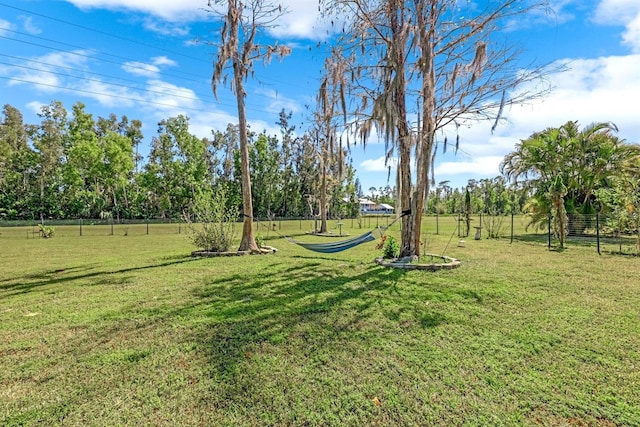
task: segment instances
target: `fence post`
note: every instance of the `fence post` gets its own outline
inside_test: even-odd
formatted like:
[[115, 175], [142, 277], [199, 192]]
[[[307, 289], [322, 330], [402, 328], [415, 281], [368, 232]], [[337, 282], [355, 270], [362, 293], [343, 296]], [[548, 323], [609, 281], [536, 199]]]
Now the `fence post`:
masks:
[[458, 215], [457, 228], [458, 237], [461, 237], [460, 226], [461, 218], [461, 214], [459, 211]]
[[551, 246], [551, 226], [552, 218], [551, 213], [548, 217], [548, 247], [550, 250]]
[[597, 250], [599, 255], [601, 255], [600, 242], [600, 234], [599, 219], [599, 215], [600, 214], [596, 213], [596, 230], [597, 246]]
[[83, 220], [84, 219], [80, 218], [79, 223], [80, 224], [79, 231], [79, 235], [82, 236], [83, 236]]
[[114, 229], [113, 218], [111, 218], [110, 221], [110, 235], [113, 236], [114, 234]]
[[514, 213], [512, 213], [511, 216], [511, 230], [510, 243], [513, 243], [514, 235]]
[[146, 218], [146, 234], [149, 235], [149, 218]]

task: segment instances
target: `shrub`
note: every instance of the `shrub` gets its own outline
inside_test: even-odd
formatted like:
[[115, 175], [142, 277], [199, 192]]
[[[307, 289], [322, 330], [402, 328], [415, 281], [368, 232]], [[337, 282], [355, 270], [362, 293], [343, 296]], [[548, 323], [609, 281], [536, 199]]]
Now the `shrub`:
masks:
[[391, 259], [399, 257], [400, 248], [398, 242], [394, 238], [389, 236], [386, 240], [384, 244], [383, 251], [383, 258], [387, 259]]
[[49, 238], [53, 237], [55, 231], [54, 227], [50, 226], [47, 226], [43, 224], [38, 224], [40, 236], [43, 238]]
[[191, 219], [191, 215], [184, 215], [184, 219], [187, 224], [188, 236], [194, 245], [203, 250], [215, 252], [228, 252], [236, 237], [235, 222], [238, 214], [237, 210], [227, 208], [227, 194], [226, 190], [223, 186], [219, 186], [210, 193], [201, 193], [196, 196], [192, 209], [193, 223]]

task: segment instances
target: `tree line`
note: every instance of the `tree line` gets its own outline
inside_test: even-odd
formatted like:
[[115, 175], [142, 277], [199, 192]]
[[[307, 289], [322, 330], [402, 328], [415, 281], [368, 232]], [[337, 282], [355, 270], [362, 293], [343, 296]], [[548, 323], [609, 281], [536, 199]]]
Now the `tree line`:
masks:
[[[4, 106], [0, 123], [0, 220], [28, 220], [111, 217], [115, 219], [152, 218], [178, 218], [191, 212], [197, 194], [210, 194], [213, 188], [224, 186], [230, 209], [237, 211], [242, 204], [241, 176], [238, 126], [230, 123], [224, 131], [213, 131], [209, 137], [199, 138], [189, 131], [189, 118], [181, 115], [161, 120], [146, 159], [139, 154], [140, 145], [144, 138], [141, 121], [113, 115], [95, 118], [79, 101], [68, 112], [60, 101], [53, 101], [40, 109], [40, 123], [24, 123], [22, 112], [8, 104]], [[253, 195], [253, 215], [259, 218], [309, 216], [318, 212], [319, 159], [318, 142], [311, 134], [296, 136], [295, 127], [290, 124], [291, 115], [283, 110], [278, 116], [279, 135], [249, 132], [248, 139]], [[343, 165], [333, 164], [329, 197], [332, 215], [345, 217], [358, 212], [357, 194], [362, 193], [346, 151], [342, 155]]]

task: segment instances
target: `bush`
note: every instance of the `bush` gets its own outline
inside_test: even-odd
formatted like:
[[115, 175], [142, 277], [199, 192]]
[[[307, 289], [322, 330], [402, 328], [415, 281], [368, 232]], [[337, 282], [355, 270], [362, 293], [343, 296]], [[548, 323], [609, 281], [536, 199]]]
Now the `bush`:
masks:
[[187, 223], [188, 236], [194, 245], [203, 250], [214, 252], [228, 252], [236, 237], [235, 222], [238, 214], [237, 210], [233, 210], [226, 207], [227, 203], [227, 194], [226, 189], [222, 186], [218, 186], [211, 194], [207, 193], [201, 193], [196, 196], [192, 209], [193, 223], [191, 219], [191, 215], [184, 215], [185, 222]]
[[55, 231], [54, 227], [50, 226], [47, 226], [43, 224], [38, 224], [40, 236], [43, 238], [49, 238], [53, 237]]
[[383, 258], [388, 259], [398, 258], [400, 252], [400, 248], [398, 242], [392, 237], [388, 237], [385, 242], [383, 249]]

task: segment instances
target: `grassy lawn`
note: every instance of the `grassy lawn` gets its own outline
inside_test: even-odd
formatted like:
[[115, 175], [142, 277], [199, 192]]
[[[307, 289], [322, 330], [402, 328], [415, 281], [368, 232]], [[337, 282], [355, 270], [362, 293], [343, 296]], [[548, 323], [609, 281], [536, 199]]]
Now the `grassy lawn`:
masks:
[[[190, 425], [223, 426], [282, 425], [360, 426], [369, 425], [547, 425], [640, 426], [640, 259], [596, 253], [593, 248], [576, 246], [561, 252], [547, 250], [543, 235], [541, 243], [467, 238], [464, 248], [442, 223], [440, 235], [425, 234], [428, 251], [462, 259], [460, 269], [437, 272], [389, 270], [372, 262], [381, 253], [372, 242], [338, 254], [325, 255], [309, 252], [266, 231], [259, 233], [280, 251], [274, 255], [197, 259], [188, 255], [195, 249], [173, 224], [167, 233], [117, 232], [92, 233], [89, 227], [81, 238], [75, 228], [57, 227], [54, 239], [27, 239], [27, 228], [0, 228], [0, 425]], [[310, 240], [301, 233], [309, 227], [296, 221], [282, 224], [280, 233]], [[362, 231], [346, 220], [342, 230], [355, 235]], [[397, 236], [397, 224], [389, 233]]]

